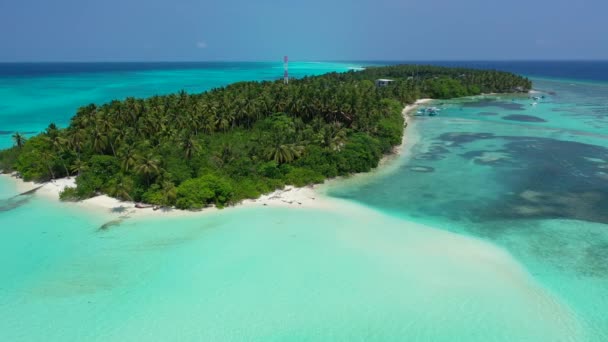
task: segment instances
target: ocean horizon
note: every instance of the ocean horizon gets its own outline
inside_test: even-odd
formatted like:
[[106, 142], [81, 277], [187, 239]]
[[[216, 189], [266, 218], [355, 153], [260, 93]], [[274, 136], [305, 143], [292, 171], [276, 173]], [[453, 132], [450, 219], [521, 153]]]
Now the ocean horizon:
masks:
[[[440, 111], [436, 117], [415, 117], [404, 132], [410, 138], [404, 151], [372, 174], [332, 182], [317, 189], [319, 196], [334, 204], [330, 209], [262, 206], [236, 207], [214, 213], [184, 217], [128, 217], [116, 212], [91, 212], [35, 194], [16, 198], [20, 191], [12, 180], [0, 176], [0, 226], [5, 233], [0, 245], [0, 338], [9, 341], [124, 340], [328, 340], [509, 341], [608, 341], [608, 83], [608, 61], [430, 61], [423, 64], [502, 70], [524, 75], [534, 81], [535, 96], [510, 94], [487, 95], [432, 102]], [[242, 81], [268, 81], [282, 78], [281, 62], [119, 63], [0, 63], [0, 149], [12, 146], [11, 136], [16, 130], [30, 137], [44, 130], [51, 121], [64, 128], [80, 106], [130, 97], [145, 97], [181, 91], [200, 92]], [[347, 62], [291, 62], [290, 73], [295, 78], [402, 62], [351, 61]], [[98, 228], [114, 221], [106, 231]]]

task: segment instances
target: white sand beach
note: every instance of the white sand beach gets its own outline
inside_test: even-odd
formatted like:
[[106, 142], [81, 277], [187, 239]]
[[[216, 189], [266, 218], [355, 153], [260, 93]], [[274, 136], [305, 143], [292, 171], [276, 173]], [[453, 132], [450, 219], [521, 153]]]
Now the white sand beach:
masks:
[[[334, 201], [324, 196], [312, 186], [297, 188], [290, 185], [284, 188], [261, 196], [257, 199], [248, 199], [234, 206], [222, 210], [229, 210], [233, 208], [256, 206], [289, 207], [300, 208], [330, 209], [335, 205]], [[180, 216], [197, 215], [214, 212], [221, 210], [213, 207], [206, 208], [199, 211], [192, 211], [167, 208], [162, 208], [155, 211], [153, 207], [143, 208], [136, 208], [136, 202], [124, 201], [105, 195], [101, 195], [77, 202], [70, 202], [70, 204], [87, 210], [103, 213], [115, 213], [120, 216], [137, 217], [146, 217], [151, 215], [170, 216]], [[46, 183], [25, 182], [14, 176], [10, 177], [15, 181], [19, 194], [38, 188], [35, 193], [51, 200], [59, 200], [59, 194], [67, 187], [75, 187], [75, 177], [57, 179]]]

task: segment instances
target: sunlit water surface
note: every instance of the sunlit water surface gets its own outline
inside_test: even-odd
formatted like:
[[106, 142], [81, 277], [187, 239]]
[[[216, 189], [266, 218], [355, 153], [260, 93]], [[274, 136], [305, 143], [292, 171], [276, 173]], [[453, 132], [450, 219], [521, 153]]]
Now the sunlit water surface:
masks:
[[544, 91], [545, 98], [536, 101], [524, 96], [479, 97], [474, 99], [436, 102], [442, 109], [438, 117], [417, 118], [409, 130], [422, 136], [410, 155], [397, 161], [397, 170], [391, 175], [340, 184], [330, 191], [332, 195], [353, 200], [406, 219], [427, 224], [467, 236], [478, 237], [506, 248], [544, 286], [573, 308], [590, 333], [588, 339], [592, 341], [608, 341], [608, 84], [559, 80], [535, 79], [535, 87]]
[[[326, 189], [331, 196], [339, 197], [333, 210], [270, 208], [229, 209], [220, 213], [186, 218], [126, 219], [104, 231], [100, 227], [124, 214], [80, 212], [68, 204], [56, 203], [35, 195], [19, 196], [13, 182], [0, 177], [0, 289], [0, 339], [9, 341], [152, 340], [353, 340], [484, 341], [608, 341], [608, 145], [608, 84], [535, 78], [535, 86], [547, 96], [534, 106], [527, 96], [488, 97], [435, 103], [443, 109], [438, 117], [417, 119], [408, 132], [419, 137], [411, 153], [394, 160], [385, 173], [339, 182]], [[7, 76], [0, 80], [0, 131], [41, 131], [50, 120], [64, 126], [78, 105], [134, 95], [143, 96], [180, 90], [198, 91], [242, 79], [274, 79], [281, 65], [225, 65], [214, 68], [102, 71], [84, 73]], [[302, 75], [345, 70], [357, 64], [303, 64]], [[0, 135], [0, 146], [10, 146], [10, 134]]]

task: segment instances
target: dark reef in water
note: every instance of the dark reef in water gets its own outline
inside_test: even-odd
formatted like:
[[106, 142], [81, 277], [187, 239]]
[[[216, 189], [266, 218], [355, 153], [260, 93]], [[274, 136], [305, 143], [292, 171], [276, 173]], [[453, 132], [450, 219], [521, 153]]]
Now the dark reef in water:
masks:
[[541, 138], [528, 139], [524, 140], [511, 138], [513, 141], [506, 146], [512, 155], [518, 156], [518, 162], [522, 167], [519, 171], [502, 173], [501, 177], [516, 190], [514, 195], [504, 199], [505, 206], [511, 210], [505, 210], [504, 215], [516, 218], [521, 217], [566, 218], [597, 222], [608, 223], [608, 183], [605, 178], [608, 161], [608, 149], [602, 147], [575, 142]]
[[33, 194], [34, 194], [43, 186], [40, 186], [33, 189], [14, 196], [8, 199], [0, 200], [0, 212], [3, 212], [12, 210], [22, 206], [28, 203], [31, 199]]
[[445, 154], [450, 152], [448, 148], [445, 147], [441, 144], [433, 144], [429, 149], [429, 153]]
[[43, 186], [39, 186], [35, 188], [27, 191], [15, 196], [15, 197], [31, 195], [37, 192]]
[[124, 220], [124, 218], [120, 218], [118, 219], [112, 220], [105, 223], [101, 225], [98, 229], [98, 231], [104, 231], [116, 226], [119, 226]]
[[434, 171], [435, 169], [432, 167], [427, 166], [413, 165], [415, 166], [410, 166], [407, 168], [411, 171], [423, 173], [429, 173]]
[[12, 210], [22, 206], [26, 204], [30, 201], [30, 197], [22, 197], [20, 198], [16, 197], [12, 197], [14, 198], [4, 200], [0, 200], [0, 212], [4, 212]]
[[444, 142], [449, 143], [449, 146], [461, 146], [468, 143], [483, 139], [492, 139], [496, 136], [492, 133], [482, 133], [460, 132], [452, 132], [450, 133], [445, 133], [439, 136], [438, 139]]
[[525, 115], [509, 115], [504, 117], [501, 119], [507, 120], [525, 122], [547, 122], [547, 121], [541, 118], [535, 116]]
[[462, 107], [472, 108], [495, 107], [508, 110], [523, 110], [526, 108], [524, 105], [514, 102], [510, 102], [493, 99], [486, 99], [481, 101], [464, 103]]
[[473, 198], [452, 200], [449, 205], [451, 214], [458, 216], [465, 212], [469, 219], [481, 222], [491, 220], [507, 220], [537, 218], [549, 219], [554, 218], [574, 219], [608, 224], [608, 149], [599, 146], [575, 142], [533, 137], [489, 136], [485, 134], [450, 133], [439, 136], [440, 141], [451, 142], [451, 146], [460, 146], [480, 139], [500, 138], [508, 141], [504, 147], [496, 151], [479, 150], [467, 152], [459, 155], [477, 164], [509, 167], [496, 169], [496, 176], [506, 188], [511, 189], [511, 193], [492, 199], [477, 200]]
[[[0, 135], [10, 135], [15, 133], [15, 131], [8, 131], [0, 130]], [[34, 131], [28, 131], [26, 132], [20, 132], [20, 133], [28, 135], [38, 133]]]
[[434, 153], [430, 152], [428, 153], [424, 153], [418, 154], [413, 157], [416, 160], [426, 160], [431, 161], [440, 160], [444, 158], [444, 156], [440, 153]]
[[461, 154], [461, 156], [467, 159], [471, 160], [476, 164], [482, 165], [501, 166], [515, 166], [517, 165], [509, 154], [508, 151], [504, 150], [489, 151], [487, 150], [478, 150], [474, 151], [471, 151]]
[[427, 151], [423, 153], [419, 153], [413, 156], [413, 159], [417, 160], [428, 161], [435, 161], [444, 159], [450, 151], [449, 149], [445, 147], [441, 144], [434, 144], [429, 147]]

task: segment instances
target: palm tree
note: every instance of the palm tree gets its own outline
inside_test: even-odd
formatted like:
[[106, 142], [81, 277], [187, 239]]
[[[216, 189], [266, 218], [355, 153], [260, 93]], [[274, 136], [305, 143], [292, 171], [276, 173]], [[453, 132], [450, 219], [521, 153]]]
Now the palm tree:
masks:
[[16, 132], [12, 135], [13, 142], [14, 141], [16, 146], [20, 149], [23, 147], [26, 141], [26, 137], [21, 134], [22, 133]]
[[46, 128], [45, 133], [46, 134], [50, 137], [54, 136], [54, 135], [58, 134], [59, 131], [58, 128], [55, 123], [50, 123], [48, 127]]
[[75, 128], [74, 131], [69, 134], [69, 144], [77, 153], [79, 157], [84, 144], [84, 130], [79, 128]]
[[185, 154], [186, 159], [189, 160], [197, 153], [199, 152], [201, 148], [199, 144], [196, 139], [192, 136], [190, 135], [191, 136], [186, 136], [181, 144]]
[[53, 158], [59, 160], [65, 170], [66, 176], [71, 176], [66, 163], [63, 158], [65, 151], [64, 147], [66, 147], [69, 141], [63, 137], [56, 130], [53, 134], [49, 134], [46, 138], [45, 136], [44, 139], [52, 148], [54, 153]]
[[206, 133], [211, 133], [215, 131], [216, 125], [215, 120], [215, 116], [212, 114], [205, 114], [202, 120], [203, 121], [201, 126]]
[[119, 151], [118, 156], [120, 159], [123, 172], [128, 172], [130, 168], [134, 166], [140, 158], [137, 154], [137, 152], [132, 145], [125, 145], [125, 147]]
[[278, 144], [271, 147], [266, 150], [266, 158], [269, 160], [273, 160], [280, 164], [288, 163], [300, 157], [303, 151], [303, 147], [293, 144]]
[[342, 128], [340, 124], [329, 125], [323, 126], [318, 135], [318, 140], [322, 147], [327, 148], [331, 150], [339, 150], [344, 143], [346, 139], [346, 130]]
[[117, 143], [119, 144], [121, 138], [120, 131], [112, 127], [111, 127], [107, 133], [106, 134], [106, 140], [109, 144], [111, 148], [113, 156], [115, 157], [117, 156], [114, 144]]
[[146, 156], [138, 159], [137, 162], [138, 163], [135, 168], [135, 171], [139, 174], [144, 175], [147, 184], [149, 187], [151, 178], [159, 174], [160, 172], [160, 165], [159, 167], [160, 162], [157, 158], [150, 154]]
[[163, 201], [165, 205], [168, 205], [173, 204], [177, 196], [177, 189], [173, 183], [174, 182], [168, 181], [163, 181], [161, 191], [162, 191]]
[[106, 147], [106, 137], [100, 130], [96, 129], [93, 131], [92, 142], [92, 147], [94, 151], [98, 153], [102, 153]]
[[87, 169], [87, 164], [79, 158], [71, 165], [71, 167], [70, 168], [72, 172], [76, 172], [78, 176], [84, 171]]
[[230, 126], [230, 125], [233, 119], [234, 121], [234, 116], [231, 114], [224, 112], [219, 112], [216, 116], [216, 124], [219, 129], [219, 130], [223, 131], [227, 130]]
[[132, 198], [129, 193], [133, 191], [133, 182], [131, 178], [124, 175], [120, 175], [116, 178], [112, 179], [109, 183], [108, 187], [108, 191], [111, 196], [116, 197], [123, 200], [127, 200], [131, 201]]
[[222, 167], [227, 164], [228, 164], [233, 161], [236, 157], [234, 148], [231, 145], [227, 144], [222, 144], [219, 151], [218, 151], [213, 155], [213, 159], [218, 167]]
[[57, 134], [52, 136], [48, 138], [48, 140], [52, 147], [56, 152], [63, 152], [64, 150], [65, 145], [66, 147], [68, 140], [63, 137]]
[[54, 174], [52, 162], [55, 157], [55, 155], [48, 151], [45, 151], [41, 152], [40, 157], [41, 161], [46, 165], [51, 176], [51, 179], [55, 179], [55, 174]]

